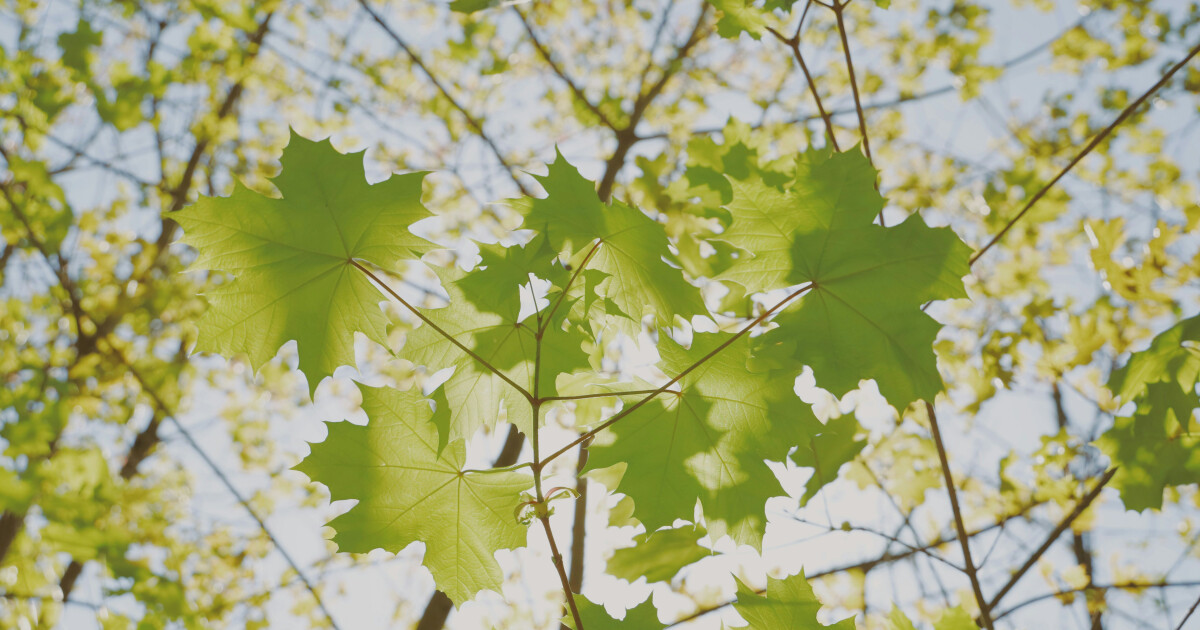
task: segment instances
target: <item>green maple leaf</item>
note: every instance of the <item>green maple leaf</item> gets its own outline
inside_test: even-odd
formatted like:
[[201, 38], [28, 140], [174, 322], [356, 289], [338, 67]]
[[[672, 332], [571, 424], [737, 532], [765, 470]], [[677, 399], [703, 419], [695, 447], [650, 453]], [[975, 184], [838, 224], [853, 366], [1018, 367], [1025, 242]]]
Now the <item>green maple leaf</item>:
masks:
[[[647, 600], [635, 607], [626, 611], [625, 617], [621, 620], [617, 620], [610, 616], [602, 605], [596, 604], [585, 597], [577, 595], [576, 600], [583, 626], [588, 630], [662, 630], [667, 626], [659, 621], [656, 609], [651, 600]], [[577, 629], [572, 617], [569, 613], [562, 620], [565, 625], [573, 630]]]
[[1132, 355], [1126, 365], [1112, 374], [1108, 384], [1109, 389], [1124, 402], [1135, 402], [1144, 398], [1151, 383], [1172, 383], [1183, 392], [1193, 393], [1200, 374], [1200, 353], [1196, 350], [1200, 341], [1200, 315], [1182, 321], [1156, 336], [1147, 349]]
[[1136, 403], [1136, 409], [1132, 416], [1116, 418], [1113, 426], [1096, 441], [1096, 445], [1110, 457], [1117, 470], [1110, 484], [1120, 491], [1125, 508], [1133, 510], [1161, 509], [1164, 487], [1200, 483], [1200, 437], [1194, 433], [1193, 411], [1200, 406], [1200, 397], [1196, 392], [1196, 383], [1200, 376], [1200, 354], [1196, 350], [1200, 337], [1200, 316], [1184, 320], [1157, 336], [1146, 350], [1133, 354], [1126, 365], [1113, 373], [1107, 386], [1123, 401]]
[[465, 297], [479, 309], [506, 317], [515, 321], [521, 309], [521, 288], [530, 282], [530, 274], [534, 274], [558, 287], [564, 286], [568, 274], [563, 266], [554, 263], [557, 254], [549, 246], [545, 238], [539, 235], [523, 246], [504, 247], [499, 245], [480, 245], [481, 261], [476, 269], [458, 281]]
[[795, 178], [781, 190], [753, 177], [746, 181], [731, 180], [734, 200], [726, 206], [733, 216], [730, 228], [720, 238], [746, 251], [746, 255], [718, 278], [743, 286], [749, 292], [766, 291], [809, 283], [814, 287], [799, 303], [775, 319], [781, 327], [760, 337], [763, 348], [779, 344], [779, 351], [812, 368], [818, 385], [840, 396], [857, 387], [861, 379], [874, 378], [887, 401], [900, 410], [917, 399], [931, 400], [943, 388], [931, 347], [940, 325], [920, 309], [929, 300], [966, 297], [961, 278], [969, 272], [969, 250], [949, 228], [932, 229], [915, 215], [897, 227], [885, 228], [872, 223], [885, 203], [874, 188], [876, 172], [859, 151], [836, 153], [810, 151], [797, 161]]
[[800, 630], [830, 628], [841, 630], [854, 630], [855, 626], [852, 617], [827, 626], [818, 622], [816, 616], [822, 606], [802, 572], [780, 580], [768, 578], [767, 594], [764, 598], [738, 580], [737, 585], [737, 600], [733, 606], [748, 623], [747, 630]]
[[365, 183], [362, 154], [339, 154], [328, 141], [311, 142], [293, 133], [281, 159], [283, 172], [273, 180], [282, 196], [272, 199], [238, 185], [229, 198], [205, 198], [171, 216], [184, 227], [183, 241], [199, 251], [193, 267], [224, 272], [235, 279], [206, 295], [210, 306], [198, 322], [199, 334], [195, 349], [229, 356], [245, 353], [255, 370], [273, 357], [284, 342], [297, 340], [300, 370], [306, 375], [311, 396], [320, 381], [340, 366], [354, 364], [353, 332], [360, 332], [378, 343], [384, 344], [387, 320], [378, 305], [384, 296], [351, 261], [362, 260], [389, 271], [397, 270], [401, 261], [416, 258], [431, 245], [409, 231], [409, 225], [431, 215], [420, 202], [424, 173], [400, 174], [373, 186]]
[[[685, 377], [680, 383], [682, 394], [664, 393], [612, 426], [612, 443], [592, 445], [588, 468], [599, 469], [625, 461], [627, 468], [618, 489], [633, 498], [637, 517], [650, 531], [672, 524], [676, 518], [691, 520], [697, 500], [702, 504], [707, 530], [715, 539], [728, 533], [737, 543], [760, 547], [766, 520], [763, 503], [782, 492], [777, 479], [763, 460], [781, 461], [790, 447], [820, 431], [821, 425], [807, 405], [801, 404], [794, 393], [794, 374], [782, 370], [748, 371], [749, 349], [745, 342], [731, 345]], [[666, 374], [679, 374], [733, 335], [727, 333], [696, 334], [689, 350], [663, 335], [659, 344], [660, 366]]]
[[543, 199], [525, 198], [516, 200], [511, 204], [525, 216], [524, 227], [540, 231], [556, 251], [566, 251], [581, 263], [591, 249], [596, 248], [585, 268], [607, 273], [594, 286], [597, 296], [610, 299], [627, 318], [626, 324], [636, 335], [642, 315], [652, 314], [656, 325], [671, 325], [676, 315], [688, 319], [693, 315], [708, 313], [698, 289], [686, 281], [681, 271], [664, 261], [674, 261], [664, 227], [635, 208], [619, 201], [604, 204], [597, 196], [594, 186], [559, 154], [546, 175], [537, 178], [549, 195]]
[[[534, 314], [518, 322], [519, 304], [504, 301], [502, 291], [496, 290], [492, 311], [477, 308], [470, 290], [489, 283], [497, 277], [492, 268], [466, 273], [438, 267], [437, 271], [450, 298], [447, 307], [422, 311], [426, 316], [446, 333], [472, 350], [486, 365], [468, 354], [431, 326], [423, 325], [409, 333], [400, 354], [414, 363], [435, 370], [453, 366], [455, 370], [443, 387], [450, 402], [448, 423], [451, 439], [469, 437], [481, 427], [494, 425], [503, 407], [508, 421], [527, 434], [534, 429], [531, 407], [524, 395], [498, 375], [493, 368], [530, 393], [534, 392], [534, 370], [537, 357], [537, 338], [538, 322]], [[555, 311], [552, 322], [545, 326], [537, 393], [543, 397], [556, 395], [557, 375], [589, 368], [588, 355], [582, 348], [592, 340], [579, 329], [564, 322], [569, 307], [565, 306]], [[519, 295], [518, 274], [504, 271], [513, 284], [507, 286], [513, 295]], [[477, 274], [485, 274], [481, 283]], [[551, 302], [559, 293], [551, 293]]]
[[631, 582], [643, 577], [649, 582], [669, 580], [684, 567], [712, 555], [712, 551], [699, 545], [699, 540], [707, 534], [701, 527], [681, 527], [644, 533], [634, 537], [634, 547], [617, 549], [607, 563], [606, 573]]
[[532, 485], [531, 477], [516, 472], [464, 471], [466, 443], [454, 440], [439, 455], [437, 429], [432, 421], [434, 412], [419, 391], [360, 386], [369, 423], [364, 427], [347, 422], [327, 423], [329, 434], [325, 441], [312, 445], [311, 453], [294, 468], [328, 487], [332, 500], [356, 499], [358, 504], [329, 523], [336, 533], [333, 539], [342, 552], [365, 553], [377, 548], [397, 553], [413, 542], [425, 542], [425, 562], [439, 588], [458, 606], [485, 588], [499, 592], [503, 576], [493, 552], [518, 547], [525, 544], [526, 530], [513, 515], [520, 494]]
[[846, 415], [828, 421], [821, 433], [812, 437], [807, 443], [803, 444], [792, 454], [791, 458], [798, 466], [814, 468], [814, 475], [805, 483], [805, 491], [798, 504], [802, 507], [826, 485], [836, 480], [840, 467], [855, 458], [867, 444], [867, 440], [854, 440], [860, 426], [854, 416]]
[[[972, 617], [959, 606], [943, 611], [938, 620], [934, 625], [934, 630], [979, 630]], [[887, 620], [887, 630], [917, 630], [912, 621], [898, 608], [894, 606]]]

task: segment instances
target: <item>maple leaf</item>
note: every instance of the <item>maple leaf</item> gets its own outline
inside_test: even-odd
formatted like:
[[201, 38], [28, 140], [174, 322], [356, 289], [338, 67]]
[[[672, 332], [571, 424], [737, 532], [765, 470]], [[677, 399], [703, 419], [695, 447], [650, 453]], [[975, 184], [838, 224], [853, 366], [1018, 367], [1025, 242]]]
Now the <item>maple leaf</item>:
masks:
[[897, 227], [885, 228], [872, 223], [885, 203], [874, 187], [876, 172], [858, 150], [841, 153], [809, 151], [797, 161], [794, 179], [781, 190], [753, 177], [745, 181], [731, 180], [734, 200], [725, 207], [732, 213], [731, 226], [720, 238], [746, 251], [746, 255], [717, 278], [739, 284], [749, 292], [766, 291], [810, 283], [813, 287], [798, 304], [776, 318], [779, 328], [762, 336], [760, 349], [778, 344], [797, 361], [812, 367], [818, 385], [840, 396], [857, 387], [861, 379], [874, 378], [888, 402], [900, 410], [917, 399], [931, 400], [943, 388], [931, 347], [940, 325], [920, 309], [929, 300], [966, 297], [961, 278], [969, 272], [969, 250], [949, 228], [930, 228], [915, 214]]
[[648, 532], [634, 536], [634, 547], [617, 549], [607, 563], [606, 573], [631, 582], [643, 577], [649, 582], [669, 580], [684, 567], [712, 555], [712, 551], [699, 545], [699, 540], [707, 534], [702, 527], [684, 527]]
[[[602, 605], [596, 604], [583, 596], [575, 596], [584, 628], [588, 630], [620, 630], [624, 629], [645, 630], [662, 630], [667, 626], [659, 621], [656, 608], [649, 599], [637, 606], [626, 611], [625, 617], [621, 620], [617, 620], [610, 616]], [[572, 617], [568, 615], [561, 620], [568, 627], [575, 630], [576, 626]]]
[[1132, 510], [1161, 509], [1164, 487], [1200, 483], [1200, 438], [1194, 431], [1193, 413], [1200, 405], [1195, 385], [1200, 377], [1200, 353], [1196, 350], [1200, 337], [1200, 316], [1184, 320], [1158, 335], [1146, 350], [1133, 354], [1125, 366], [1112, 374], [1107, 386], [1124, 402], [1134, 402], [1137, 410], [1130, 416], [1116, 418], [1114, 425], [1095, 442], [1118, 469], [1111, 482], [1120, 492], [1125, 507]]
[[606, 205], [598, 199], [593, 183], [585, 178], [559, 153], [554, 163], [550, 164], [548, 174], [537, 178], [549, 195], [545, 199], [523, 198], [510, 203], [525, 216], [524, 227], [541, 232], [555, 250], [567, 252], [581, 264], [586, 259], [586, 268], [607, 274], [598, 278], [594, 288], [597, 295], [613, 302], [627, 321], [626, 328], [635, 334], [639, 331], [642, 315], [652, 314], [656, 325], [671, 325], [675, 316], [688, 317], [708, 313], [698, 289], [686, 281], [681, 271], [665, 261], [674, 261], [663, 226], [637, 209], [617, 200]]
[[805, 484], [805, 491], [798, 502], [801, 508], [824, 487], [835, 480], [842, 465], [854, 459], [868, 443], [866, 439], [856, 440], [855, 437], [860, 426], [854, 415], [847, 415], [827, 421], [819, 434], [812, 437], [808, 442], [803, 444], [790, 457], [798, 466], [814, 468], [814, 474]]
[[[971, 616], [960, 605], [956, 607], [944, 610], [934, 624], [934, 630], [979, 630]], [[887, 630], [917, 630], [912, 621], [898, 608], [894, 606], [887, 620]]]
[[464, 471], [465, 442], [455, 439], [439, 454], [437, 429], [432, 421], [434, 411], [417, 389], [403, 391], [359, 385], [368, 422], [365, 427], [347, 422], [326, 423], [329, 431], [326, 441], [312, 445], [311, 453], [294, 468], [329, 488], [331, 500], [357, 499], [357, 505], [328, 523], [336, 532], [333, 540], [342, 552], [365, 553], [377, 548], [396, 553], [415, 541], [426, 545], [424, 561], [438, 586], [458, 606], [485, 588], [499, 592], [503, 576], [493, 552], [518, 547], [525, 544], [526, 530], [512, 515], [522, 493], [533, 485], [531, 476], [511, 471]]
[[244, 353], [255, 370], [273, 357], [284, 342], [297, 341], [300, 370], [306, 375], [310, 397], [321, 380], [340, 366], [354, 364], [353, 332], [360, 332], [381, 345], [385, 340], [387, 320], [378, 304], [384, 296], [352, 262], [360, 259], [386, 270], [397, 271], [400, 261], [417, 258], [432, 245], [408, 231], [411, 224], [432, 215], [420, 202], [424, 172], [399, 175], [372, 186], [365, 183], [362, 153], [340, 154], [327, 141], [313, 142], [293, 133], [281, 159], [282, 173], [273, 180], [282, 198], [265, 197], [238, 184], [230, 198], [205, 198], [171, 216], [184, 228], [183, 241], [199, 251], [193, 267], [223, 272], [234, 279], [206, 295], [210, 307], [198, 321], [199, 333], [195, 349], [230, 356]]
[[737, 600], [733, 606], [748, 623], [747, 630], [801, 630], [831, 628], [838, 630], [855, 630], [853, 617], [828, 625], [820, 624], [815, 617], [822, 606], [802, 572], [781, 580], [768, 577], [767, 593], [765, 597], [756, 593], [739, 580], [737, 584]]
[[[680, 380], [680, 393], [666, 392], [612, 426], [612, 443], [595, 443], [590, 449], [589, 469], [603, 468], [622, 462], [628, 463], [618, 489], [634, 499], [637, 518], [651, 531], [670, 524], [677, 518], [691, 520], [697, 499], [701, 502], [708, 531], [715, 539], [728, 533], [737, 543], [760, 547], [766, 520], [763, 505], [768, 498], [782, 493], [778, 480], [763, 460], [782, 461], [790, 447], [819, 432], [821, 425], [807, 405], [799, 404], [794, 391], [794, 374], [782, 370], [748, 371], [749, 347], [745, 343], [731, 345]], [[734, 335], [727, 333], [696, 334], [686, 350], [664, 334], [659, 342], [660, 366], [667, 374], [679, 374]]]

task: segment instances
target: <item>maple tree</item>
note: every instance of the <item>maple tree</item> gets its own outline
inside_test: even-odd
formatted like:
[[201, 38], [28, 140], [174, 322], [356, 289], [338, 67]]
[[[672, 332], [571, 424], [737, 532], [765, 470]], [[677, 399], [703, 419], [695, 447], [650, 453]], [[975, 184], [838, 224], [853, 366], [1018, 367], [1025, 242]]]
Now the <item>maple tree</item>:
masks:
[[[0, 38], [3, 126], [0, 401], [0, 624], [73, 625], [83, 607], [104, 627], [340, 625], [361, 614], [335, 594], [333, 571], [371, 571], [380, 549], [435, 585], [399, 589], [397, 617], [426, 629], [475, 620], [483, 627], [661, 628], [720, 619], [764, 628], [916, 628], [995, 628], [1049, 603], [1091, 628], [1128, 622], [1127, 601], [1184, 627], [1194, 590], [1197, 378], [1195, 171], [1186, 149], [1162, 150], [1189, 133], [1197, 82], [1196, 10], [1163, 2], [1081, 3], [1085, 15], [1026, 52], [990, 63], [992, 10], [980, 3], [842, 2], [495, 3], [116, 3], [86, 1], [67, 9], [20, 2], [4, 10], [16, 29]], [[1000, 125], [998, 150], [975, 160], [913, 132], [901, 106], [956, 93]], [[1130, 68], [1099, 86], [1052, 86], [1045, 109], [997, 113], [989, 87], [1039, 53], [1067, 76]], [[787, 523], [819, 539], [869, 540], [874, 556], [775, 558]], [[280, 537], [291, 509], [330, 516], [328, 552], [311, 564]], [[1105, 560], [1106, 519], [1139, 519], [1122, 541], [1174, 539], [1169, 569], [1154, 556]], [[251, 532], [196, 513], [208, 492], [196, 474], [224, 492]], [[508, 588], [547, 566], [560, 588], [542, 604], [518, 598]], [[601, 581], [652, 585], [656, 595], [619, 615]], [[873, 518], [855, 518], [843, 499], [878, 502]], [[324, 426], [305, 448], [287, 426], [317, 427]], [[661, 594], [683, 595], [688, 605], [671, 613]], [[1049, 401], [1033, 413], [1011, 396]], [[476, 611], [495, 602], [504, 610], [485, 621]], [[1011, 11], [1056, 11], [1052, 2]]]

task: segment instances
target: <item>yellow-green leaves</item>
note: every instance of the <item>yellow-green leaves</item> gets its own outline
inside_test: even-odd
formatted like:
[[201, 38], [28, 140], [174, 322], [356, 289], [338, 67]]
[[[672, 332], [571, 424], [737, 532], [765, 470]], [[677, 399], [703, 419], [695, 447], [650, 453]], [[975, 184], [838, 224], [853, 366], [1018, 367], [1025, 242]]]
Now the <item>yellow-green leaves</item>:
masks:
[[339, 366], [354, 364], [353, 333], [357, 331], [382, 344], [387, 322], [378, 304], [384, 297], [355, 265], [357, 261], [398, 272], [401, 260], [417, 258], [430, 244], [408, 231], [412, 223], [431, 215], [420, 202], [423, 173], [400, 175], [370, 187], [365, 181], [361, 154], [338, 154], [328, 141], [312, 142], [294, 134], [282, 157], [283, 174], [274, 179], [282, 198], [269, 198], [239, 185], [229, 198], [205, 198], [173, 216], [185, 229], [183, 241], [199, 250], [193, 267], [221, 271], [234, 277], [231, 282], [206, 295], [211, 306], [200, 320], [196, 349], [226, 355], [245, 354], [256, 369], [268, 360], [289, 340], [297, 340], [300, 368], [308, 379], [310, 393]]
[[921, 310], [929, 300], [966, 297], [961, 278], [968, 273], [968, 249], [951, 230], [930, 228], [915, 214], [899, 226], [886, 228], [873, 223], [885, 203], [874, 188], [876, 172], [858, 150], [841, 153], [810, 151], [797, 161], [794, 179], [780, 189], [754, 179], [733, 182], [733, 201], [727, 206], [733, 217], [729, 230], [720, 237], [745, 251], [744, 257], [719, 277], [756, 292], [810, 283], [812, 288], [798, 305], [777, 318], [780, 327], [762, 337], [763, 352], [786, 355], [813, 368], [817, 384], [839, 396], [857, 387], [860, 380], [875, 378], [884, 397], [899, 410], [918, 399], [931, 400], [943, 388], [931, 347], [940, 325]]
[[747, 630], [819, 630], [825, 628], [833, 628], [837, 630], [855, 630], [853, 617], [828, 625], [820, 624], [815, 617], [821, 606], [801, 570], [799, 574], [780, 580], [768, 578], [767, 592], [765, 597], [754, 592], [739, 581], [737, 585], [737, 601], [733, 606], [748, 623]]
[[532, 485], [532, 477], [518, 472], [464, 471], [466, 445], [460, 440], [452, 441], [439, 455], [437, 430], [432, 421], [434, 412], [419, 392], [360, 386], [369, 423], [365, 427], [346, 422], [328, 423], [329, 434], [324, 442], [312, 445], [312, 453], [294, 468], [328, 487], [333, 500], [353, 499], [359, 502], [346, 513], [330, 521], [340, 551], [362, 553], [380, 548], [396, 553], [415, 541], [426, 543], [425, 562], [437, 584], [457, 605], [470, 599], [481, 589], [499, 590], [503, 574], [493, 555], [496, 550], [515, 548], [524, 545], [526, 528], [513, 517], [521, 493]]

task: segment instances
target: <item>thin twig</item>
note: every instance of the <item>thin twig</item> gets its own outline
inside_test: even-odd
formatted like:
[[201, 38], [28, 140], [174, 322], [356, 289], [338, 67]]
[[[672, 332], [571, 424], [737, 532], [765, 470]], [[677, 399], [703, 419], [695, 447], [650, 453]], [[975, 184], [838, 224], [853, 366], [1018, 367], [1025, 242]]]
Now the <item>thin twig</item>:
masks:
[[1020, 211], [986, 244], [969, 259], [971, 266], [1004, 237], [1004, 236], [1039, 200], [1097, 146], [1103, 141], [1138, 108], [1151, 96], [1164, 86], [1167, 82], [1195, 56], [1200, 53], [1200, 44], [1196, 45], [1183, 59], [1174, 65], [1152, 86], [1137, 99], [1123, 110], [1120, 115], [1091, 140], [1052, 180], [1035, 193]]
[[1102, 490], [1113, 477], [1118, 469], [1112, 468], [1107, 471], [1089, 493], [1082, 498], [1071, 511], [1047, 537], [1040, 547], [1034, 551], [1022, 566], [1016, 572], [1012, 574], [1009, 580], [991, 600], [988, 605], [989, 610], [994, 609], [1001, 600], [1036, 563], [1058, 538], [1092, 503], [1100, 494]]
[[982, 593], [976, 569], [971, 556], [970, 547], [957, 496], [955, 485], [941, 436], [935, 411], [932, 403], [926, 401], [926, 406], [934, 439], [954, 518], [955, 524], [964, 558], [965, 569], [971, 583], [976, 600], [980, 610], [980, 618], [986, 630], [993, 630], [993, 625], [990, 613], [990, 607]]
[[873, 164], [872, 155], [865, 120], [864, 111], [861, 102], [852, 60], [851, 53], [843, 16], [845, 8], [849, 3], [835, 0], [832, 7], [835, 14], [843, 49], [858, 118], [863, 147], [867, 158]]
[[1200, 597], [1195, 602], [1190, 608], [1181, 620], [1176, 629], [1177, 630], [1183, 630], [1186, 623], [1192, 615], [1200, 605]]
[[549, 521], [548, 516], [538, 517], [543, 525], [552, 554], [552, 559], [559, 576], [564, 593], [577, 630], [585, 630], [582, 621], [570, 584], [569, 579], [564, 566], [563, 559], [557, 547]]
[[1145, 582], [1133, 581], [1109, 584], [1094, 584], [1042, 594], [1023, 601], [997, 614], [995, 618], [997, 620], [1006, 617], [1020, 609], [1045, 600], [1082, 592], [1098, 591], [1103, 592], [1110, 590], [1122, 590], [1126, 589], [1137, 590], [1155, 588], [1171, 588], [1200, 586], [1200, 581], [1162, 582]]
[[550, 67], [553, 72], [566, 84], [578, 101], [582, 104], [599, 119], [601, 123], [615, 132], [619, 129], [604, 112], [598, 106], [591, 102], [574, 80], [566, 73], [565, 69], [556, 62], [550, 52], [537, 36], [526, 16], [515, 4], [513, 9], [529, 37], [532, 44], [542, 58]]
[[367, 0], [358, 0], [358, 3], [363, 9], [380, 27], [389, 38], [393, 41], [426, 76], [448, 103], [462, 115], [467, 123], [489, 148], [522, 194], [528, 196], [529, 191], [517, 176], [514, 169], [489, 135], [484, 131], [483, 123], [456, 99], [425, 63], [419, 54], [388, 23], [382, 16], [371, 7]]
[[[895, 553], [886, 553], [874, 559], [807, 574], [808, 580], [848, 572], [869, 572], [875, 568], [906, 560], [918, 555], [956, 541], [958, 535], [941, 537], [925, 545]], [[1025, 505], [1019, 510], [1001, 517], [996, 522], [969, 533], [970, 538], [1005, 526], [1011, 520], [1024, 517], [1033, 509], [1044, 503], [1040, 501]], [[737, 603], [735, 598], [719, 604], [698, 610], [667, 625], [668, 629]], [[761, 594], [766, 590], [756, 592]]]
[[829, 140], [835, 150], [841, 151], [837, 141], [831, 116], [825, 109], [814, 79], [811, 74], [800, 50], [799, 43], [799, 30], [790, 38], [785, 37], [773, 28], [767, 27], [768, 31], [782, 43], [788, 46], [804, 75], [811, 94], [817, 107], [820, 117], [824, 122]]
[[123, 363], [138, 382], [144, 392], [164, 416], [171, 421], [176, 429], [194, 451], [256, 523], [304, 585], [334, 630], [340, 629], [332, 614], [324, 603], [315, 586], [305, 575], [294, 558], [290, 555], [250, 503], [233, 484], [231, 480], [178, 419], [174, 411], [165, 402], [122, 352], [105, 338], [105, 343], [113, 356]]
[[608, 392], [562, 396], [542, 397], [543, 401], [565, 401], [607, 397], [619, 397], [637, 395], [644, 395], [653, 393], [658, 390], [649, 389], [644, 390], [637, 390], [613, 392]]

